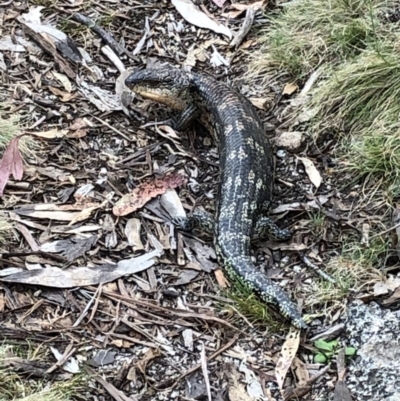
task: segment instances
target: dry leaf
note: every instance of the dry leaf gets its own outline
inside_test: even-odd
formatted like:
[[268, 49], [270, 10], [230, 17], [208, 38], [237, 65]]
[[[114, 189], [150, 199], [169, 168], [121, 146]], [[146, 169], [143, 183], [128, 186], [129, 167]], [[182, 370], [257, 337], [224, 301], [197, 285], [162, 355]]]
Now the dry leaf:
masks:
[[201, 28], [205, 28], [224, 35], [231, 39], [233, 35], [229, 28], [223, 25], [218, 23], [210, 18], [204, 13], [195, 5], [189, 0], [171, 0], [173, 4], [177, 10], [182, 16], [185, 20], [192, 24]]
[[214, 274], [219, 286], [222, 288], [227, 288], [229, 287], [229, 283], [225, 277], [222, 270], [220, 269], [218, 269], [214, 271]]
[[70, 226], [80, 221], [86, 220], [87, 219], [91, 216], [92, 212], [102, 207], [102, 203], [101, 205], [92, 206], [82, 210], [81, 212], [77, 213], [77, 215], [72, 219], [68, 225]]
[[246, 389], [248, 394], [251, 398], [251, 399], [256, 400], [262, 399], [263, 395], [263, 390], [260, 382], [259, 379], [254, 372], [254, 371], [248, 368], [245, 362], [245, 360], [242, 360], [239, 366], [239, 371], [245, 374]]
[[308, 208], [313, 208], [320, 209], [322, 204], [323, 205], [329, 201], [328, 197], [324, 195], [320, 195], [313, 200], [305, 203], [296, 202], [289, 204], [284, 204], [270, 210], [271, 215], [272, 214], [277, 214], [295, 210], [304, 210], [304, 209], [308, 210]]
[[157, 249], [141, 256], [119, 261], [117, 264], [111, 263], [99, 266], [81, 267], [67, 269], [50, 266], [43, 269], [39, 269], [24, 271], [6, 276], [0, 278], [0, 281], [14, 283], [19, 283], [58, 288], [68, 288], [94, 285], [111, 282], [121, 277], [143, 271], [154, 265], [157, 257], [161, 256], [162, 252]]
[[204, 344], [203, 342], [201, 351], [200, 358], [201, 367], [206, 387], [207, 394], [208, 398], [209, 401], [212, 401], [210, 384], [207, 366], [207, 359]]
[[275, 368], [275, 372], [278, 385], [282, 393], [285, 378], [299, 347], [300, 339], [300, 331], [292, 327], [289, 332], [284, 343], [278, 360]]
[[[218, 268], [218, 264], [210, 260], [209, 258], [216, 259], [216, 255], [214, 249], [208, 245], [201, 243], [198, 239], [187, 237], [189, 236], [184, 236], [183, 239], [186, 247], [185, 252], [187, 257], [190, 261], [195, 263], [197, 259], [201, 266], [203, 271], [210, 272]], [[194, 252], [187, 253], [187, 247]]]
[[49, 167], [37, 167], [35, 168], [38, 173], [45, 176], [55, 180], [58, 181], [65, 182], [63, 181], [68, 181], [71, 174], [68, 172], [64, 172], [63, 170], [56, 168], [52, 166], [47, 166]]
[[176, 286], [185, 285], [193, 281], [199, 274], [200, 273], [194, 270], [184, 270], [180, 275], [178, 280], [173, 284]]
[[161, 195], [160, 199], [160, 203], [163, 208], [167, 211], [170, 216], [174, 218], [177, 217], [181, 217], [185, 218], [186, 214], [181, 201], [177, 193], [174, 189], [168, 189], [165, 193]]
[[241, 376], [233, 364], [226, 364], [224, 371], [227, 377], [229, 385], [228, 388], [229, 401], [251, 401], [254, 399], [249, 396], [243, 384], [240, 383]]
[[394, 278], [393, 276], [389, 276], [389, 277], [386, 281], [382, 282], [378, 282], [374, 284], [374, 295], [375, 297], [387, 294], [390, 292], [394, 291], [398, 288], [400, 287], [400, 278]]
[[298, 86], [296, 84], [290, 83], [288, 84], [286, 84], [283, 90], [282, 94], [285, 95], [290, 95], [296, 91], [297, 89], [298, 91]]
[[119, 216], [124, 216], [141, 208], [150, 200], [155, 197], [164, 193], [170, 188], [175, 188], [181, 185], [185, 182], [185, 178], [179, 174], [173, 174], [166, 176], [162, 179], [155, 179], [141, 184], [130, 193], [125, 195], [117, 202], [113, 208], [114, 215]]
[[4, 59], [4, 55], [0, 52], [0, 70], [5, 71], [7, 71], [7, 66]]
[[160, 135], [165, 137], [169, 139], [175, 139], [180, 140], [180, 137], [173, 128], [167, 125], [160, 125], [158, 128], [157, 132], [161, 134]]
[[56, 128], [50, 130], [49, 131], [35, 132], [33, 132], [29, 134], [48, 139], [61, 138], [65, 136], [68, 132], [68, 130], [59, 130]]
[[63, 85], [65, 89], [68, 93], [72, 92], [72, 85], [70, 81], [66, 75], [59, 73], [53, 71], [52, 73], [55, 78]]
[[[80, 370], [78, 361], [75, 358], [71, 357], [66, 361], [63, 362], [61, 366], [63, 367], [61, 368], [67, 372], [74, 374], [79, 373]], [[54, 356], [59, 363], [63, 358], [63, 354], [53, 347], [50, 347], [51, 350]]]
[[392, 303], [397, 302], [400, 298], [400, 287], [398, 287], [391, 296], [387, 299], [383, 300], [383, 302], [381, 302], [385, 305], [388, 305]]
[[211, 65], [215, 67], [218, 67], [222, 65], [229, 67], [229, 61], [218, 52], [218, 51], [213, 44], [212, 46], [213, 50], [213, 53], [210, 60]]
[[159, 349], [154, 349], [150, 348], [145, 354], [142, 359], [138, 361], [136, 365], [143, 375], [146, 376], [146, 369], [149, 362], [158, 357], [162, 354], [161, 353]]
[[252, 97], [248, 99], [250, 100], [250, 102], [256, 107], [260, 109], [265, 109], [265, 107], [264, 107], [268, 100], [268, 98], [260, 98]]
[[60, 101], [64, 102], [68, 102], [76, 97], [76, 94], [66, 92], [59, 89], [55, 87], [48, 87], [51, 92], [55, 95], [59, 97]]
[[290, 132], [283, 132], [281, 133], [276, 137], [275, 142], [278, 147], [282, 147], [287, 149], [290, 150], [294, 150], [298, 149], [301, 145], [303, 138], [303, 133], [298, 131], [292, 131]]
[[77, 118], [69, 128], [68, 138], [79, 138], [84, 137], [86, 136], [89, 129], [89, 127], [93, 127], [93, 123], [89, 120], [85, 118]]
[[120, 100], [116, 94], [112, 92], [95, 85], [90, 84], [83, 80], [83, 78], [77, 77], [76, 79], [76, 83], [80, 92], [93, 104], [102, 112], [113, 111], [118, 111], [122, 109]]
[[15, 44], [11, 37], [12, 36], [6, 35], [8, 36], [3, 36], [0, 40], [0, 50], [4, 51], [17, 52], [25, 52], [25, 47], [19, 44]]
[[214, 3], [218, 6], [222, 8], [224, 4], [226, 1], [227, 0], [213, 0]]
[[128, 244], [132, 247], [135, 252], [139, 250], [143, 250], [144, 246], [141, 240], [140, 234], [141, 224], [140, 220], [136, 218], [132, 218], [127, 221], [124, 231], [128, 241]]
[[58, 240], [51, 242], [43, 244], [39, 249], [44, 252], [55, 253], [59, 253], [71, 262], [83, 255], [93, 247], [98, 240], [99, 236], [95, 234], [88, 237], [74, 237], [69, 239], [63, 240]]
[[240, 45], [240, 49], [247, 49], [251, 47], [252, 46], [257, 44], [257, 41], [253, 39], [248, 39], [250, 40], [247, 40]]
[[230, 6], [235, 9], [240, 11], [244, 11], [248, 9], [249, 8], [259, 9], [263, 8], [266, 4], [266, 2], [265, 0], [261, 0], [250, 4], [245, 4], [235, 3]]
[[309, 159], [305, 157], [298, 157], [298, 158], [303, 164], [305, 168], [307, 174], [312, 184], [318, 189], [322, 182], [322, 178], [319, 172], [312, 161]]
[[55, 220], [62, 221], [71, 221], [80, 214], [78, 213], [80, 212], [75, 212], [53, 211], [38, 211], [32, 210], [28, 212], [23, 210], [15, 210], [14, 212], [17, 214], [29, 216], [34, 218], [43, 219]]
[[292, 368], [299, 384], [301, 383], [303, 384], [308, 382], [310, 378], [309, 372], [306, 368], [306, 364], [296, 357], [293, 361], [292, 366]]
[[244, 10], [234, 10], [236, 11], [231, 11], [223, 13], [221, 15], [229, 19], [234, 19], [241, 15], [242, 14]]
[[120, 76], [117, 78], [115, 86], [115, 92], [119, 101], [121, 105], [122, 109], [127, 116], [130, 116], [130, 113], [128, 107], [133, 99], [135, 94], [130, 90], [129, 90], [125, 84], [126, 79], [134, 70], [133, 68], [129, 68], [121, 72]]
[[48, 53], [51, 54], [62, 69], [70, 78], [74, 79], [76, 78], [76, 74], [69, 64], [67, 58], [75, 63], [81, 64], [83, 59], [81, 54], [78, 48], [72, 39], [63, 32], [48, 24], [42, 24], [41, 19], [41, 11], [45, 8], [41, 5], [36, 7], [31, 7], [27, 13], [20, 15], [17, 19], [22, 25], [24, 30]]
[[2, 158], [0, 162], [0, 196], [2, 196], [5, 187], [11, 174], [15, 180], [21, 180], [23, 175], [23, 161], [18, 148], [19, 140], [19, 136], [11, 140], [7, 148], [4, 153]]

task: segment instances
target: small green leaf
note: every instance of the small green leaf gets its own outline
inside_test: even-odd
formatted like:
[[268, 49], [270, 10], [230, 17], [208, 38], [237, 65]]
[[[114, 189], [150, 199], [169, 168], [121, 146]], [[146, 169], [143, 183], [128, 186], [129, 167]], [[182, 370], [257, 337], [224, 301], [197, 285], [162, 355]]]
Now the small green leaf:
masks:
[[338, 340], [333, 340], [329, 342], [327, 342], [321, 339], [317, 340], [316, 340], [314, 344], [318, 349], [325, 351], [332, 352], [336, 348], [338, 344]]
[[346, 347], [345, 351], [345, 355], [348, 356], [354, 356], [356, 354], [357, 350], [353, 347]]
[[321, 353], [319, 353], [314, 356], [314, 362], [317, 363], [326, 363], [327, 361], [327, 359], [325, 355]]

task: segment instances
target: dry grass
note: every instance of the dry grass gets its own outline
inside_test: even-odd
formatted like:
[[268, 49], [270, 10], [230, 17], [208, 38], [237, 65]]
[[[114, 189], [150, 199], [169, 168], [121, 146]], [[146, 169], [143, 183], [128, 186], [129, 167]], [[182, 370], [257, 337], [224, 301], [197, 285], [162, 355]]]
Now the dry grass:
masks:
[[4, 245], [8, 239], [11, 231], [12, 225], [6, 217], [1, 212], [0, 214], [0, 246]]
[[76, 395], [85, 391], [83, 386], [84, 380], [83, 376], [76, 376], [72, 379], [54, 383], [42, 381], [28, 380], [14, 371], [12, 367], [7, 367], [6, 359], [10, 355], [12, 356], [17, 354], [22, 358], [33, 358], [23, 352], [19, 352], [16, 348], [4, 344], [0, 346], [0, 401], [69, 401]]
[[18, 122], [18, 117], [14, 115], [13, 117], [9, 118], [5, 118], [3, 114], [4, 108], [6, 105], [0, 103], [0, 149], [3, 149], [15, 135], [17, 135], [20, 129]]
[[396, 0], [303, 0], [285, 3], [281, 10], [271, 16], [269, 26], [260, 34], [261, 51], [252, 56], [251, 72], [258, 77], [271, 70], [283, 69], [295, 78], [302, 79], [308, 76], [310, 72], [322, 65], [337, 65], [358, 55], [365, 49], [368, 44], [376, 42], [387, 34], [386, 30], [381, 30], [380, 16], [385, 14], [387, 10], [395, 9]]
[[308, 293], [305, 299], [305, 306], [307, 310], [312, 310], [316, 311], [314, 316], [324, 317], [332, 317], [338, 308], [342, 308], [345, 301], [348, 297], [370, 287], [375, 283], [380, 281], [384, 281], [385, 277], [383, 272], [375, 268], [377, 255], [382, 255], [385, 251], [385, 246], [381, 241], [377, 241], [368, 248], [363, 249], [353, 244], [347, 249], [345, 249], [342, 256], [331, 259], [324, 270], [336, 280], [335, 284], [322, 279], [314, 279], [312, 285], [304, 288]]
[[[284, 328], [284, 324], [277, 320], [271, 313], [268, 305], [257, 296], [253, 291], [249, 289], [239, 281], [235, 281], [232, 288], [227, 292], [226, 296], [235, 302], [235, 307], [240, 314], [253, 324], [258, 325], [267, 326], [271, 332], [277, 332]], [[229, 305], [225, 305], [226, 309], [230, 307]]]

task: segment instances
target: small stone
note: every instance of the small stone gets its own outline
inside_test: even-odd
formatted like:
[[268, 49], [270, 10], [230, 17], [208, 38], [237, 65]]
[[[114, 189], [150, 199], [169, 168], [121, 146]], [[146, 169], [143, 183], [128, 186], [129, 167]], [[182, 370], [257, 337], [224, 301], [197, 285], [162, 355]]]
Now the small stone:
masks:
[[281, 159], [285, 158], [287, 153], [285, 152], [287, 151], [282, 150], [278, 150], [276, 153], [277, 157], [281, 158]]
[[290, 260], [289, 256], [286, 256], [282, 258], [280, 262], [280, 264], [282, 267], [288, 264], [289, 264]]
[[300, 273], [302, 269], [301, 266], [297, 265], [294, 265], [296, 266], [292, 266], [294, 267], [292, 268], [295, 273]]
[[294, 132], [284, 132], [280, 134], [276, 137], [276, 144], [278, 147], [282, 147], [287, 149], [290, 150], [294, 150], [300, 147], [302, 140], [303, 135], [302, 133], [297, 131], [292, 131]]

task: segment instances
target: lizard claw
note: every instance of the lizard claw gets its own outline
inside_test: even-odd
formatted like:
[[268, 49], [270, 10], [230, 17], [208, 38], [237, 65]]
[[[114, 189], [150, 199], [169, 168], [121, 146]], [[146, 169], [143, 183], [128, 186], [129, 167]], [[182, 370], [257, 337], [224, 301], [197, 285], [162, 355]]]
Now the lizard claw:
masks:
[[188, 217], [177, 216], [172, 219], [172, 223], [178, 228], [184, 231], [191, 231], [193, 228], [193, 222], [192, 220], [187, 218]]

